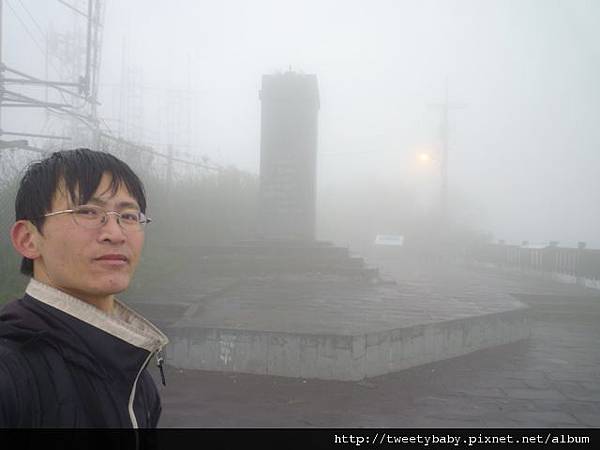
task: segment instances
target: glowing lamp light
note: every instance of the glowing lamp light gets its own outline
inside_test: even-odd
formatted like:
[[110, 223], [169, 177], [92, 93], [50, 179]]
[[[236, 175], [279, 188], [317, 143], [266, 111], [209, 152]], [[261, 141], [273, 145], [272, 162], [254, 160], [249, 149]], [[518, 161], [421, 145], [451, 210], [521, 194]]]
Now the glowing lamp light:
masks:
[[420, 153], [418, 156], [419, 161], [420, 161], [423, 163], [428, 163], [434, 160], [433, 159], [430, 154], [424, 153]]

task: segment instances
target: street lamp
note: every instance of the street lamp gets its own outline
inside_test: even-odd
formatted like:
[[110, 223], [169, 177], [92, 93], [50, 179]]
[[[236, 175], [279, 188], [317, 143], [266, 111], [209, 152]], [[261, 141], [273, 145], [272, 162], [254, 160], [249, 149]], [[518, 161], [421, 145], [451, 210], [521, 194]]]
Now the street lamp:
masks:
[[437, 161], [437, 160], [433, 158], [430, 154], [426, 153], [420, 153], [418, 156], [419, 161], [423, 163], [428, 163]]
[[441, 178], [440, 195], [440, 205], [442, 220], [446, 220], [447, 210], [447, 168], [445, 163], [446, 159], [445, 156], [442, 160], [432, 157], [430, 153], [423, 152], [418, 155], [418, 159], [421, 163], [428, 164], [433, 162], [440, 163], [440, 174]]

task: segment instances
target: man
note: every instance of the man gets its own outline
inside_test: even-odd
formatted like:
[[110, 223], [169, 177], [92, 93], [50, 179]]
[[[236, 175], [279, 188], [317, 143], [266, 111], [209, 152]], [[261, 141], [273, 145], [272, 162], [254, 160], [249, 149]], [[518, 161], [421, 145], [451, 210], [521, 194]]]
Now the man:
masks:
[[22, 257], [21, 273], [31, 277], [23, 298], [9, 303], [0, 311], [0, 427], [156, 427], [161, 409], [157, 388], [145, 367], [154, 356], [162, 372], [161, 350], [168, 342], [166, 336], [152, 324], [117, 300], [114, 296], [127, 288], [138, 264], [144, 241], [144, 226], [151, 221], [146, 215], [146, 201], [142, 183], [129, 166], [110, 154], [83, 149], [53, 153], [50, 157], [29, 166], [20, 184], [15, 203], [16, 221], [11, 230], [12, 245]]

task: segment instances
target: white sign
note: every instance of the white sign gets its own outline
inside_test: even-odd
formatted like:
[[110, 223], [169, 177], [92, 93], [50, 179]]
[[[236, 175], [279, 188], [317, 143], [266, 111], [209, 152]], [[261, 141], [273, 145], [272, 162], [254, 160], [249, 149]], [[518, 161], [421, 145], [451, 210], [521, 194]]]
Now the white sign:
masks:
[[403, 246], [404, 242], [404, 236], [400, 235], [377, 235], [374, 243], [375, 245], [390, 246]]

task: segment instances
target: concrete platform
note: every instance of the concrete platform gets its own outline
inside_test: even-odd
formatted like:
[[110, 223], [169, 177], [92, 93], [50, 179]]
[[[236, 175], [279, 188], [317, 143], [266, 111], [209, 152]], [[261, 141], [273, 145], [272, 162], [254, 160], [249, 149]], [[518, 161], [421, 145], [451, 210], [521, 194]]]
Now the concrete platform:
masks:
[[157, 303], [133, 305], [159, 322], [171, 339], [166, 356], [170, 366], [186, 369], [197, 369], [335, 380], [359, 380], [462, 355], [478, 350], [527, 338], [529, 334], [525, 305], [506, 293], [478, 284], [463, 283], [458, 287], [445, 284], [443, 278], [435, 280], [412, 275], [396, 284], [370, 284], [340, 276], [312, 274], [302, 275], [281, 274], [268, 276], [221, 279], [219, 288], [196, 298], [190, 293], [176, 309]]
[[360, 381], [315, 380], [214, 371], [165, 368], [167, 386], [161, 386], [160, 374], [153, 363], [149, 367], [160, 391], [163, 403], [160, 427], [239, 428], [258, 427], [313, 428], [432, 428], [583, 428], [600, 426], [600, 297], [597, 290], [490, 269], [454, 267], [452, 278], [446, 268], [416, 271], [394, 261], [377, 261], [379, 268], [400, 280], [433, 278], [450, 287], [443, 289], [453, 295], [459, 288], [479, 284], [489, 290], [509, 292], [528, 305], [527, 320], [531, 327], [531, 338]]

